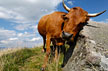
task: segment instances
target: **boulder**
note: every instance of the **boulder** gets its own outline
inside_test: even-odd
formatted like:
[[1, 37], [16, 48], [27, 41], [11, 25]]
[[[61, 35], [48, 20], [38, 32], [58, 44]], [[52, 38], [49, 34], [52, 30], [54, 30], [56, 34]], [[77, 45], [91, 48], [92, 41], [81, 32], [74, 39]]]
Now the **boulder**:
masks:
[[[63, 68], [63, 71], [108, 71], [108, 24], [93, 22], [94, 21], [89, 21], [89, 24], [86, 26], [84, 28], [80, 33], [78, 37], [77, 41], [75, 45], [75, 47], [73, 51], [73, 53], [69, 53], [72, 55], [69, 58], [69, 59], [66, 64]], [[69, 52], [66, 56], [68, 57], [69, 55], [68, 56]]]

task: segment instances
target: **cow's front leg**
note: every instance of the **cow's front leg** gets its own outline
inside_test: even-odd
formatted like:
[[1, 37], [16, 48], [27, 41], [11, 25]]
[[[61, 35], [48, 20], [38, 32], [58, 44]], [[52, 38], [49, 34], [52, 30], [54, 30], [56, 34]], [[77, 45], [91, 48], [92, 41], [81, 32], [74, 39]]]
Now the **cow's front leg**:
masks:
[[46, 54], [44, 60], [44, 64], [42, 65], [42, 69], [40, 70], [44, 71], [47, 63], [48, 61], [48, 60], [50, 53], [50, 36], [48, 35], [45, 37], [47, 38], [46, 43]]
[[55, 63], [58, 57], [58, 51], [57, 47], [59, 46], [56, 46], [55, 49], [55, 54], [54, 61]]
[[64, 42], [57, 42], [56, 45], [55, 52], [55, 56], [54, 61], [58, 60], [60, 55], [61, 50], [60, 47], [61, 49], [63, 44], [64, 46]]

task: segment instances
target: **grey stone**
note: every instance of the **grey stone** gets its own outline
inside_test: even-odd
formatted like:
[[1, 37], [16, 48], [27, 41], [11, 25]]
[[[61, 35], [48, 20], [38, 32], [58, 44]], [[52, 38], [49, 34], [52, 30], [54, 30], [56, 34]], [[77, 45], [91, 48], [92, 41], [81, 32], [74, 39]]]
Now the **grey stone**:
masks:
[[83, 30], [81, 31], [84, 31], [80, 33], [80, 36], [83, 35], [84, 37], [78, 37], [78, 39], [76, 43], [75, 48], [72, 55], [63, 69], [63, 71], [108, 71], [108, 24], [100, 23], [98, 23], [91, 21], [89, 22], [89, 26], [85, 26]]

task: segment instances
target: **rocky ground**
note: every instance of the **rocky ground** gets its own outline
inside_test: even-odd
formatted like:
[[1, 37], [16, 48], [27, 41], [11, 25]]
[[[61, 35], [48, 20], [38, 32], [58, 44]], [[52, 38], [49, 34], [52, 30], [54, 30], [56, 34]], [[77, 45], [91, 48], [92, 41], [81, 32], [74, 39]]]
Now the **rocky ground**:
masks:
[[84, 28], [81, 32], [81, 33], [80, 37], [79, 37], [74, 50], [72, 55], [63, 69], [63, 71], [108, 71], [108, 24], [100, 23], [98, 23], [90, 21], [88, 25], [84, 27]]

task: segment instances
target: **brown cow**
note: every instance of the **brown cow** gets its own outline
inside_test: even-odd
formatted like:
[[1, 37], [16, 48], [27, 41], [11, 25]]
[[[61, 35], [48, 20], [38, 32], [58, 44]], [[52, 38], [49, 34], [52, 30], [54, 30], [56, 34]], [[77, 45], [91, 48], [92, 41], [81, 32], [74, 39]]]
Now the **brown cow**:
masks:
[[88, 14], [88, 12], [87, 12], [81, 8], [79, 7], [69, 8], [64, 4], [64, 0], [63, 0], [63, 4], [64, 8], [68, 11], [68, 13], [62, 12], [55, 12], [51, 14], [45, 16], [40, 19], [38, 26], [38, 30], [41, 36], [43, 37], [44, 43], [43, 49], [45, 49], [45, 42], [46, 44], [46, 55], [44, 61], [44, 63], [42, 67], [42, 70], [44, 70], [46, 66], [50, 52], [50, 44], [52, 40], [53, 44], [54, 45], [59, 45], [59, 46], [64, 44], [65, 42], [64, 38], [65, 39], [68, 40], [72, 40], [73, 42], [74, 38], [78, 32], [82, 29], [89, 19], [91, 17], [95, 17], [99, 15], [100, 15], [106, 11], [106, 10], [102, 12], [94, 14]]

